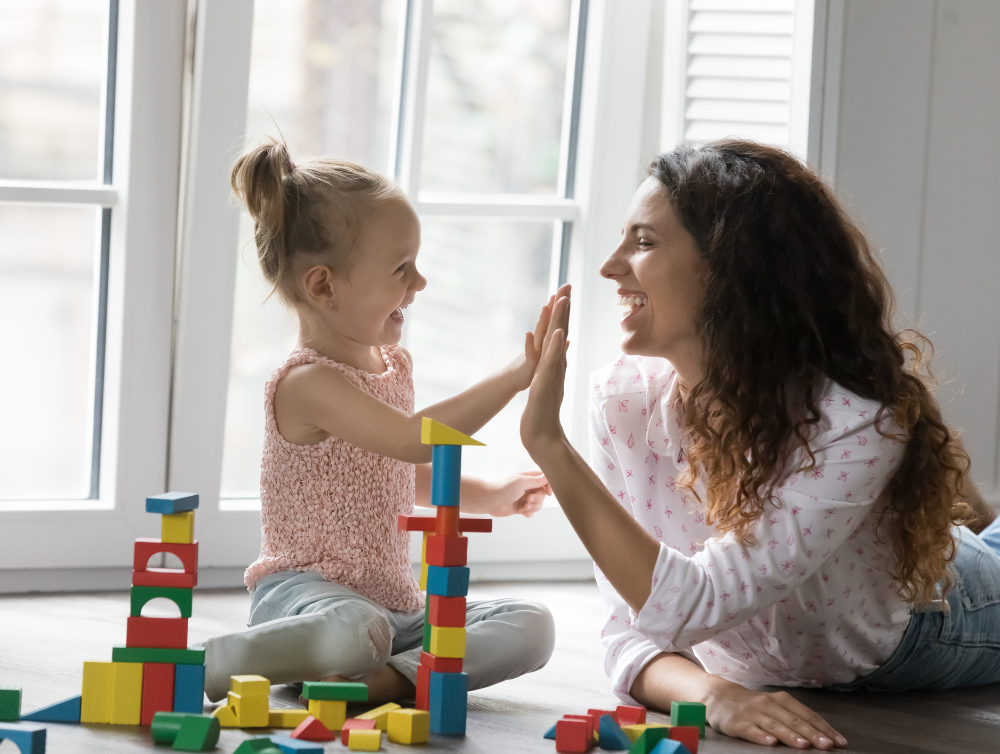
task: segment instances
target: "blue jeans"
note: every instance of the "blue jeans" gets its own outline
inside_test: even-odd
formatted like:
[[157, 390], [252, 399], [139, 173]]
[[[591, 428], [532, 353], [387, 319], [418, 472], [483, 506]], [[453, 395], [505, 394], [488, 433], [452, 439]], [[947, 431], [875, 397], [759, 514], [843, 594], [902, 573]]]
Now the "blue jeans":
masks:
[[896, 691], [916, 689], [942, 689], [974, 686], [1000, 682], [1000, 517], [977, 536], [964, 527], [954, 530], [958, 548], [954, 562], [954, 584], [946, 596], [949, 611], [914, 612], [900, 644], [886, 663], [868, 675], [849, 683], [830, 687], [834, 690], [846, 691], [864, 688], [875, 691]]

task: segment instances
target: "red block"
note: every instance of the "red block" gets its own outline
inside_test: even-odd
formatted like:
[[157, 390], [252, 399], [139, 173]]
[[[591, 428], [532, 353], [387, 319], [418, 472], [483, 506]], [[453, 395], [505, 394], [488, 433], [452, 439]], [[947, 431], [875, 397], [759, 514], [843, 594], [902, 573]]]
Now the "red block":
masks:
[[463, 536], [457, 536], [443, 537], [439, 535], [430, 535], [427, 540], [427, 564], [437, 566], [464, 566], [467, 562], [468, 538]]
[[137, 538], [135, 542], [133, 571], [146, 571], [148, 562], [153, 555], [166, 552], [173, 554], [181, 560], [184, 572], [191, 573], [196, 573], [198, 569], [198, 540], [191, 543], [163, 543], [160, 539], [146, 538]]
[[[447, 597], [436, 595], [429, 595], [429, 618], [431, 626], [448, 627], [462, 627], [466, 626], [467, 610], [466, 597]], [[432, 566], [436, 564], [429, 561]], [[428, 539], [434, 539], [433, 535]]]
[[460, 535], [460, 510], [458, 506], [437, 506], [436, 524], [435, 531], [437, 536], [442, 537], [456, 537]]
[[341, 731], [341, 742], [344, 746], [348, 746], [349, 740], [350, 730], [354, 729], [369, 730], [375, 729], [376, 724], [376, 720], [372, 719], [347, 719]]
[[143, 663], [141, 714], [140, 725], [151, 725], [155, 712], [173, 712], [175, 665], [163, 663]]
[[492, 532], [492, 528], [493, 522], [492, 518], [462, 518], [460, 522], [460, 531], [463, 533], [488, 533]]
[[640, 706], [620, 705], [616, 709], [617, 720], [620, 726], [646, 724], [646, 709]]
[[420, 655], [420, 666], [427, 666], [432, 672], [445, 673], [459, 673], [463, 671], [463, 658], [447, 658], [437, 657], [429, 653], [422, 651]]
[[335, 735], [319, 720], [312, 716], [308, 716], [290, 735], [290, 737], [301, 740], [312, 741], [331, 741], [336, 739]]
[[422, 664], [418, 666], [416, 689], [415, 708], [419, 710], [429, 711], [429, 685], [431, 669], [427, 666]]
[[556, 722], [556, 751], [580, 754], [588, 751], [593, 744], [593, 735], [592, 730], [585, 721], [565, 718]]
[[126, 646], [131, 647], [156, 648], [172, 648], [183, 649], [187, 648], [188, 626], [188, 618], [161, 618], [137, 616], [132, 616], [127, 619], [127, 631]]
[[569, 714], [563, 716], [563, 719], [569, 719], [583, 721], [588, 724], [591, 736], [593, 736], [594, 732], [597, 728], [597, 723], [593, 717], [588, 715], [573, 715]]
[[407, 515], [398, 515], [398, 530], [411, 531], [430, 532], [435, 530], [436, 524], [436, 518], [431, 516]]
[[[493, 522], [491, 518], [459, 518], [459, 509], [455, 506], [438, 506], [438, 516], [398, 515], [398, 529], [408, 531], [435, 532], [443, 536], [457, 536], [463, 533], [491, 533]], [[449, 528], [442, 531], [438, 529], [438, 522], [442, 515], [448, 518]], [[442, 514], [442, 510], [452, 512]]]
[[179, 588], [191, 589], [197, 585], [197, 573], [190, 573], [175, 569], [150, 568], [145, 571], [132, 571], [132, 586], [145, 586]]
[[670, 739], [678, 741], [685, 746], [691, 754], [697, 754], [699, 741], [700, 729], [696, 726], [675, 726], [670, 729]]
[[595, 729], [599, 729], [599, 721], [601, 716], [605, 715], [609, 715], [618, 723], [617, 713], [615, 711], [595, 709], [588, 709], [587, 714], [591, 716], [594, 721]]

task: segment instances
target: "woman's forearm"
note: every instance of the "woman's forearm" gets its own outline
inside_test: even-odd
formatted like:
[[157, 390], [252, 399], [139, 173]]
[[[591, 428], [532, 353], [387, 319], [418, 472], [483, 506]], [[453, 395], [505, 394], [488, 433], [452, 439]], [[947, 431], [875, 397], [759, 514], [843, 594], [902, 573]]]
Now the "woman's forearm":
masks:
[[717, 677], [713, 676], [694, 663], [679, 654], [663, 653], [651, 660], [639, 673], [632, 685], [630, 695], [644, 706], [669, 712], [672, 701], [695, 701], [707, 704], [711, 688]]

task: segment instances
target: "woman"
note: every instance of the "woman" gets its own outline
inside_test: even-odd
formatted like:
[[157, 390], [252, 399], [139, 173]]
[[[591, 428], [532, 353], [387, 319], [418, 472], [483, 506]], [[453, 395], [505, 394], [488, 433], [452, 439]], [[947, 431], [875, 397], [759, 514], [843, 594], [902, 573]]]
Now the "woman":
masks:
[[[559, 422], [569, 299], [559, 300], [521, 424], [522, 442], [546, 476], [574, 528], [594, 559], [605, 604], [606, 667], [618, 697], [666, 710], [673, 699], [705, 701], [710, 725], [722, 732], [762, 744], [825, 749], [847, 745], [842, 735], [787, 693], [757, 693], [745, 686], [772, 685], [894, 689], [970, 685], [1000, 680], [1000, 557], [967, 529], [952, 528], [972, 516], [962, 497], [969, 459], [946, 426], [922, 376], [921, 336], [892, 330], [892, 292], [870, 246], [816, 174], [782, 151], [748, 142], [722, 141], [697, 149], [681, 147], [656, 159], [628, 209], [621, 243], [600, 271], [619, 285], [624, 355], [592, 378], [592, 470], [567, 442]], [[992, 526], [983, 537], [1000, 541]]]

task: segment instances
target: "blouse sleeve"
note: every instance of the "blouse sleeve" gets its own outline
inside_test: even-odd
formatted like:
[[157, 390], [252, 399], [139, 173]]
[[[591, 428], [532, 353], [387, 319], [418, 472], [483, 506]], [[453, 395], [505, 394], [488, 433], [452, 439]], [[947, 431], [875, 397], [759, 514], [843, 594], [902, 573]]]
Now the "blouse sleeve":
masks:
[[[742, 623], [782, 599], [816, 571], [863, 522], [897, 465], [895, 458], [885, 459], [890, 454], [889, 441], [877, 432], [870, 415], [857, 425], [827, 432], [812, 443], [816, 466], [793, 474], [774, 493], [778, 505], [768, 504], [753, 531], [754, 545], [741, 547], [731, 532], [720, 539], [709, 539], [702, 550], [689, 558], [662, 544], [654, 570], [651, 594], [632, 625], [669, 652], [686, 649]], [[800, 453], [800, 463], [809, 459]]]

